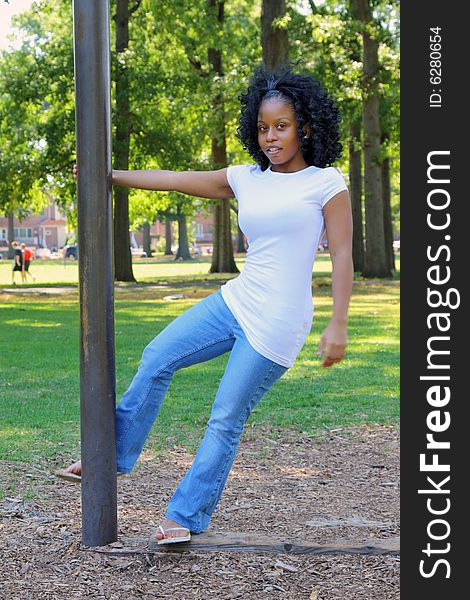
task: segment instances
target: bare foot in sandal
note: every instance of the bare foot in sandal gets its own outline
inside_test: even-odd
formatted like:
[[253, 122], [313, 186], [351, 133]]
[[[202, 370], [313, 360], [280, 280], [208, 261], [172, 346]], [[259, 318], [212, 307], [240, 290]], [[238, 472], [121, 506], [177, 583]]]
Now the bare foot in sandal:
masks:
[[[57, 477], [64, 480], [79, 483], [81, 482], [81, 478], [82, 470], [81, 460], [79, 460], [74, 463], [65, 469], [57, 471], [56, 474]], [[122, 476], [127, 474], [121, 472], [117, 472], [117, 476]]]
[[73, 482], [80, 483], [81, 481], [81, 470], [82, 472], [81, 460], [79, 460], [74, 463], [65, 469], [60, 470], [55, 473], [58, 478]]
[[151, 541], [157, 541], [158, 544], [166, 544], [186, 541], [190, 541], [191, 535], [189, 529], [170, 519], [164, 518], [162, 523], [152, 537]]
[[82, 466], [81, 465], [81, 460], [79, 460], [74, 463], [65, 469], [64, 472], [69, 473], [71, 473], [77, 475], [81, 475]]

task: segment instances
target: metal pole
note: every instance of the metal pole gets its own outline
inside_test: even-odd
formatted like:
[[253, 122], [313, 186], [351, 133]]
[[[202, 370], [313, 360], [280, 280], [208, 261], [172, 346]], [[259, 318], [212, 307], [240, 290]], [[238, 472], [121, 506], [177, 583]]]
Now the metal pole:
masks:
[[78, 231], [81, 333], [80, 372], [82, 486], [82, 543], [88, 546], [104, 545], [117, 539], [117, 504], [115, 426], [114, 304], [113, 244], [112, 231], [110, 70], [109, 30], [109, 0], [74, 0], [73, 5], [78, 191]]

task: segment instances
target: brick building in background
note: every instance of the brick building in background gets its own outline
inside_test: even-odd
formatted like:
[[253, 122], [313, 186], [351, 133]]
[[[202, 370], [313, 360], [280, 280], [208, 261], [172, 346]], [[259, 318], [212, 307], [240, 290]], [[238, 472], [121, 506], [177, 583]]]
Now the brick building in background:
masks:
[[[200, 247], [203, 253], [212, 251], [214, 226], [214, 218], [212, 214], [207, 216], [202, 213], [197, 213], [192, 221], [188, 220], [187, 224], [189, 237], [194, 240], [194, 246]], [[154, 249], [157, 243], [161, 238], [165, 238], [165, 224], [158, 221], [150, 227], [151, 245]], [[143, 235], [142, 231], [137, 231], [131, 233], [131, 243], [135, 243], [136, 247], [143, 247]], [[171, 221], [172, 237], [172, 246], [177, 246], [177, 239], [178, 225], [176, 221]]]
[[[30, 215], [20, 222], [15, 216], [14, 223], [14, 239], [34, 249], [45, 248], [51, 250], [63, 248], [67, 240], [67, 224], [66, 217], [53, 201], [39, 215]], [[202, 213], [197, 213], [193, 221], [188, 221], [188, 231], [196, 247], [200, 247], [203, 253], [212, 252], [213, 236], [213, 214], [206, 216]], [[8, 248], [8, 217], [4, 214], [0, 219], [0, 251], [4, 256]], [[158, 241], [165, 237], [165, 224], [158, 221], [151, 226], [151, 246], [155, 248]], [[143, 247], [143, 235], [142, 231], [131, 232], [131, 246], [138, 247]], [[178, 229], [177, 222], [171, 222], [173, 247], [177, 246], [177, 233]], [[73, 235], [72, 231], [69, 236]]]
[[[28, 246], [35, 249], [40, 248], [58, 249], [64, 245], [66, 241], [67, 231], [67, 223], [66, 218], [57, 205], [52, 201], [39, 215], [31, 215], [20, 221], [15, 216], [14, 223], [14, 239], [21, 243], [22, 241]], [[5, 215], [0, 218], [0, 251], [6, 251], [8, 248], [8, 219]]]

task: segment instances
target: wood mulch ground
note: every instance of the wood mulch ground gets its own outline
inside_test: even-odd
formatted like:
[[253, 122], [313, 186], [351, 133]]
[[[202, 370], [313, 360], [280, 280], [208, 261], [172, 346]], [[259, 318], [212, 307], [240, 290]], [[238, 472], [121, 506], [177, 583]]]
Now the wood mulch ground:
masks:
[[[16, 480], [14, 496], [6, 496], [0, 503], [0, 540], [2, 567], [0, 594], [2, 600], [72, 600], [84, 598], [115, 600], [166, 598], [178, 600], [246, 599], [250, 600], [284, 598], [295, 600], [386, 600], [399, 598], [399, 557], [391, 555], [377, 556], [232, 553], [228, 552], [175, 554], [164, 551], [148, 554], [143, 543], [141, 555], [108, 555], [80, 546], [80, 489], [78, 485], [59, 481], [38, 466], [0, 463], [0, 479], [7, 490], [11, 481]], [[340, 428], [315, 439], [290, 431], [263, 431], [258, 425], [246, 431], [226, 489], [209, 530], [220, 532], [246, 532], [311, 544], [363, 543], [368, 540], [394, 538], [399, 534], [399, 445], [397, 428], [384, 426]], [[119, 540], [129, 538], [147, 538], [156, 528], [175, 485], [191, 463], [191, 453], [176, 447], [157, 457], [145, 452], [131, 477], [118, 480]], [[37, 492], [33, 500], [25, 499], [33, 483]]]

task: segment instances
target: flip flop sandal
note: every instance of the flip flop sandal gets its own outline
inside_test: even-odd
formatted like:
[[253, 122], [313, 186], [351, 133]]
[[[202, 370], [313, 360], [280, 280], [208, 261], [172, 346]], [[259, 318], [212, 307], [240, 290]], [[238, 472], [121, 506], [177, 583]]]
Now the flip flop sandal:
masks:
[[[67, 481], [75, 483], [81, 483], [81, 475], [80, 475], [73, 473], [67, 472], [64, 470], [60, 470], [55, 473], [56, 477], [61, 479]], [[126, 473], [118, 472], [117, 477], [126, 475]]]
[[[167, 528], [165, 531], [162, 526], [159, 526], [157, 530], [164, 536], [165, 536], [167, 532], [179, 530], [180, 531], [186, 531], [188, 535], [184, 536], [173, 537], [167, 538], [164, 537], [156, 542], [159, 545], [163, 545], [173, 543], [179, 543], [183, 542], [190, 541], [191, 537], [191, 534], [188, 528], [184, 527], [175, 527]], [[155, 541], [155, 534], [151, 537], [151, 542]]]

